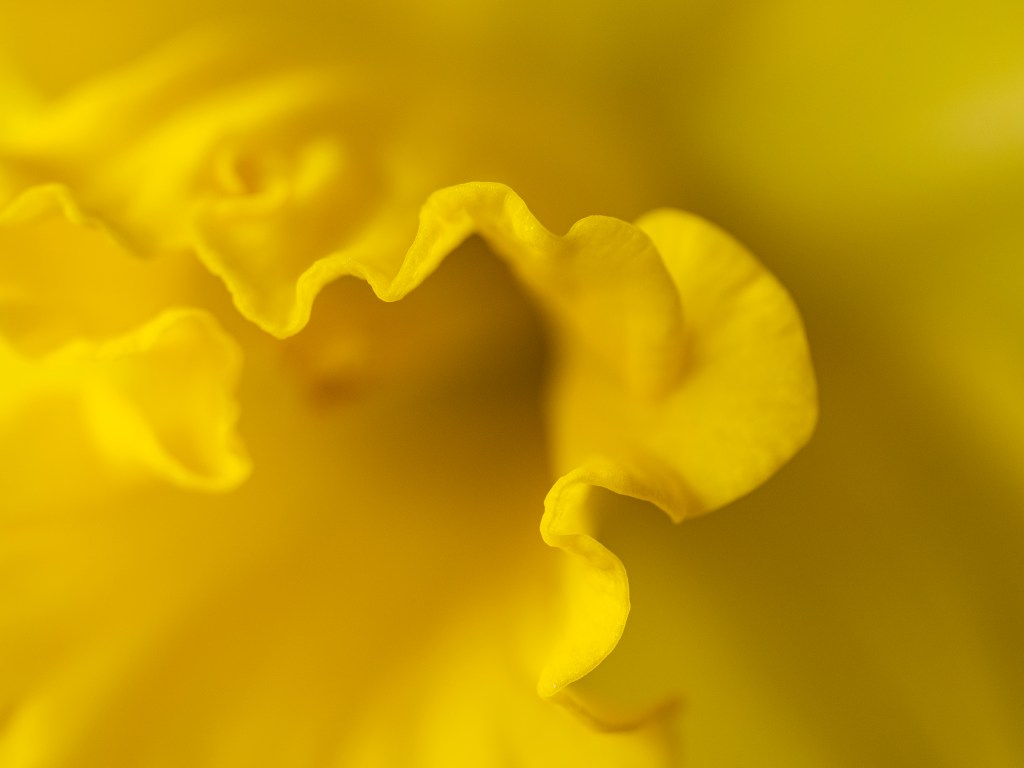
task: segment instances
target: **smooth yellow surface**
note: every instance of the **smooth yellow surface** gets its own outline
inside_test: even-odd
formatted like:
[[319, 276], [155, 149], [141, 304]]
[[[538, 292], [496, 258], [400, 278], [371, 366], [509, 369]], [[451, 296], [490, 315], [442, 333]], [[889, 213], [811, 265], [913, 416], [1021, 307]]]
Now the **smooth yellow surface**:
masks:
[[[254, 473], [233, 492], [189, 489], [150, 462], [110, 473], [125, 440], [97, 441], [73, 427], [78, 394], [34, 413], [19, 409], [2, 445], [22, 465], [2, 480], [45, 489], [35, 509], [4, 510], [0, 543], [0, 765], [543, 765], [1016, 766], [1024, 754], [1022, 533], [1022, 196], [1020, 5], [1010, 2], [773, 2], [505, 3], [258, 4], [40, 2], [0, 5], [0, 192], [7, 207], [0, 237], [0, 329], [19, 376], [67, 348], [121, 350], [169, 306], [202, 306], [244, 351], [238, 391], [217, 367], [158, 366], [161, 388], [192, 372], [241, 405], [237, 425]], [[776, 479], [720, 513], [674, 527], [649, 502], [681, 517], [720, 506], [758, 484], [807, 438], [814, 397], [800, 325], [779, 285], [716, 229], [658, 206], [694, 210], [748, 245], [796, 297], [811, 341], [823, 406], [817, 439]], [[192, 424], [176, 400], [136, 436]], [[602, 266], [634, 265], [611, 280], [579, 268], [604, 243]], [[520, 284], [472, 237], [474, 231], [516, 271]], [[220, 349], [200, 330], [184, 348]], [[560, 684], [561, 708], [535, 695]], [[345, 271], [372, 278], [389, 305]], [[629, 325], [600, 310], [621, 300]], [[669, 269], [651, 267], [650, 244]]]
[[[165, 476], [172, 484], [208, 490], [225, 490], [237, 486], [249, 472], [248, 461], [234, 434], [236, 407], [231, 394], [237, 380], [239, 351], [207, 314], [197, 311], [167, 311], [129, 336], [96, 346], [74, 342], [39, 360], [26, 360], [10, 349], [0, 349], [5, 385], [4, 412], [6, 434], [4, 505], [15, 511], [33, 507], [53, 490], [61, 494], [64, 502], [72, 505], [80, 490], [52, 480], [64, 474], [63, 464], [90, 464], [89, 448], [81, 458], [72, 444], [81, 438], [102, 455], [99, 465], [130, 475], [142, 470]], [[83, 478], [86, 493], [96, 478]], [[62, 461], [54, 465], [51, 449]]]

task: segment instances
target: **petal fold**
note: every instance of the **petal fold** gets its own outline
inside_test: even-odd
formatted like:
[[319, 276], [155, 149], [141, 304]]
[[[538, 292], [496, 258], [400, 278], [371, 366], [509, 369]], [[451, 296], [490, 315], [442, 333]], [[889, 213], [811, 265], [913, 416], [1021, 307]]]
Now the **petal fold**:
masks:
[[395, 93], [384, 73], [371, 89], [344, 67], [319, 61], [315, 55], [292, 51], [283, 67], [277, 46], [221, 28], [209, 28], [182, 37], [130, 65], [92, 79], [8, 127], [0, 126], [0, 220], [23, 220], [46, 208], [59, 207], [71, 221], [100, 227], [130, 249], [146, 256], [191, 250], [225, 283], [241, 313], [274, 335], [282, 337], [296, 333], [308, 319], [306, 273], [322, 273], [318, 258], [357, 245], [365, 261], [392, 257], [408, 239], [409, 218], [430, 190], [417, 168], [431, 162], [432, 152], [411, 152], [394, 121], [384, 120], [394, 106], [379, 94]]
[[0, 393], [0, 427], [2, 431], [3, 495], [14, 509], [83, 498], [110, 481], [135, 482], [147, 476], [196, 490], [221, 491], [236, 487], [249, 473], [249, 461], [235, 431], [237, 408], [234, 397], [241, 360], [239, 349], [206, 312], [181, 308], [167, 311], [129, 335], [102, 343], [74, 341], [40, 359], [26, 358], [7, 345], [0, 346], [0, 366], [5, 384]]
[[575, 709], [582, 708], [566, 696], [565, 687], [589, 673], [613, 650], [622, 635], [630, 608], [628, 578], [622, 562], [595, 537], [596, 515], [595, 495], [605, 491], [651, 502], [665, 510], [672, 506], [658, 487], [645, 484], [635, 476], [610, 462], [598, 461], [576, 469], [556, 482], [547, 496], [540, 529], [545, 543], [563, 550], [570, 556], [565, 562], [565, 593], [562, 638], [538, 682], [538, 693], [544, 697], [560, 696]]
[[790, 297], [756, 260], [725, 234], [697, 217], [669, 210], [649, 214], [634, 225], [608, 217], [584, 218], [561, 237], [545, 229], [511, 188], [495, 183], [475, 182], [437, 190], [421, 209], [418, 232], [402, 259], [368, 260], [346, 251], [322, 259], [300, 278], [297, 291], [304, 316], [321, 286], [341, 275], [356, 275], [368, 281], [380, 299], [395, 302], [416, 288], [467, 238], [476, 233], [504, 260], [545, 314], [556, 350], [549, 406], [558, 467], [567, 473], [549, 492], [540, 529], [546, 543], [567, 552], [565, 636], [537, 684], [542, 696], [554, 696], [595, 668], [615, 648], [629, 613], [628, 580], [620, 560], [597, 540], [590, 499], [600, 489], [654, 503], [676, 522], [728, 503], [765, 480], [809, 439], [817, 415], [816, 388], [802, 325]]
[[642, 217], [636, 224], [658, 248], [685, 316], [679, 352], [683, 357], [682, 371], [671, 379], [673, 386], [652, 398], [625, 388], [604, 361], [578, 346], [568, 346], [556, 362], [551, 398], [556, 464], [563, 472], [586, 463], [594, 456], [607, 457], [649, 483], [658, 484], [670, 502], [663, 508], [676, 522], [719, 508], [763, 483], [809, 439], [817, 419], [816, 384], [800, 316], [787, 292], [743, 247], [703, 219], [677, 211], [661, 210]]
[[[628, 578], [620, 559], [599, 541], [600, 494], [608, 492], [652, 503], [676, 522], [711, 511], [738, 498], [766, 480], [809, 439], [817, 418], [816, 386], [800, 317], [786, 291], [740, 245], [705, 221], [677, 211], [663, 210], [643, 216], [636, 225], [653, 242], [668, 274], [683, 318], [683, 333], [672, 338], [665, 332], [676, 327], [678, 314], [661, 312], [662, 334], [675, 340], [678, 357], [647, 358], [649, 364], [661, 364], [660, 388], [629, 387], [628, 368], [637, 363], [626, 354], [601, 355], [586, 344], [572, 343], [572, 334], [560, 334], [549, 404], [556, 465], [566, 471], [548, 495], [540, 529], [545, 542], [566, 552], [563, 634], [539, 680], [537, 691], [583, 713], [605, 727], [625, 727], [596, 713], [567, 686], [591, 672], [612, 652], [621, 637], [630, 608]], [[645, 288], [656, 280], [660, 272], [651, 270]]]
[[[815, 385], [800, 319], [786, 292], [744, 249], [705, 221], [674, 211], [656, 211], [634, 224], [599, 215], [580, 220], [563, 237], [546, 230], [509, 186], [478, 181], [442, 188], [425, 198], [416, 229], [409, 213], [425, 196], [428, 160], [391, 135], [381, 148], [369, 100], [347, 92], [339, 73], [305, 69], [267, 75], [257, 55], [225, 57], [218, 50], [224, 38], [199, 36], [71, 95], [19, 135], [1, 137], [0, 205], [8, 218], [26, 218], [41, 206], [58, 204], [73, 221], [102, 226], [139, 251], [191, 250], [226, 284], [240, 313], [276, 337], [292, 336], [307, 324], [317, 295], [325, 285], [345, 275], [361, 276], [385, 302], [401, 299], [431, 274], [445, 257], [472, 235], [479, 235], [508, 265], [546, 317], [555, 354], [548, 406], [556, 475], [564, 475], [549, 495], [542, 524], [544, 541], [567, 552], [569, 607], [565, 645], [554, 657], [539, 686], [549, 696], [593, 669], [615, 647], [630, 609], [623, 565], [595, 537], [588, 499], [597, 488], [654, 502], [676, 521], [718, 508], [762, 483], [808, 439], [817, 416]], [[145, 359], [153, 364], [111, 373], [102, 348], [90, 351], [102, 385], [85, 399], [97, 447], [113, 463], [140, 463], [179, 483], [212, 488], [231, 487], [245, 474], [240, 452], [227, 444], [224, 413], [209, 421], [210, 404], [191, 403], [218, 434], [199, 441], [162, 408], [174, 349], [145, 334], [111, 349], [114, 358]], [[125, 136], [107, 135], [105, 113], [116, 114]]]
[[544, 229], [513, 191], [499, 184], [474, 183], [438, 190], [422, 208], [417, 237], [393, 273], [371, 271], [351, 262], [344, 266], [368, 280], [382, 300], [399, 300], [427, 277], [446, 255], [472, 234], [478, 234], [504, 259], [545, 313], [556, 349], [549, 403], [556, 466], [566, 473], [549, 492], [540, 529], [545, 542], [566, 552], [564, 637], [538, 683], [540, 694], [570, 700], [564, 688], [593, 669], [615, 648], [629, 613], [628, 580], [620, 560], [597, 540], [592, 498], [602, 490], [651, 502], [677, 522], [728, 503], [763, 482], [810, 438], [817, 416], [816, 387], [802, 324], [791, 299], [772, 276], [736, 242], [700, 218], [669, 210], [653, 212], [634, 225], [604, 217], [585, 218], [561, 238]]

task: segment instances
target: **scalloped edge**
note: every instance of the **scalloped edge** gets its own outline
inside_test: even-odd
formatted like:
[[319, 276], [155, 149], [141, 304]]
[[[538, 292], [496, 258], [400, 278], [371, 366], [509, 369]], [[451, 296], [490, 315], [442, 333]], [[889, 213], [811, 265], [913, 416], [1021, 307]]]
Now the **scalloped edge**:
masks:
[[[654, 300], [668, 300], [667, 333], [648, 351], [661, 362], [631, 367], [658, 371], [659, 382], [633, 382], [642, 390], [661, 392], [681, 374], [680, 365], [665, 355], [678, 354], [684, 346], [680, 334], [681, 312], [674, 283], [649, 236], [636, 224], [597, 215], [581, 219], [562, 237], [544, 228], [514, 191], [503, 183], [471, 182], [434, 191], [420, 209], [417, 233], [395, 270], [389, 274], [372, 265], [354, 249], [337, 251], [313, 262], [295, 282], [295, 301], [285, 322], [276, 324], [254, 316], [216, 254], [194, 242], [198, 258], [226, 284], [240, 313], [279, 339], [296, 334], [307, 324], [317, 295], [327, 284], [347, 274], [367, 281], [381, 301], [398, 301], [422, 283], [454, 249], [475, 233], [481, 236], [495, 252], [507, 260], [525, 287], [537, 287], [526, 272], [562, 247], [611, 233], [636, 239], [643, 268], [661, 270], [669, 297], [656, 284]], [[565, 552], [599, 586], [591, 593], [605, 598], [605, 616], [592, 624], [591, 648], [574, 661], [556, 652], [541, 673], [536, 689], [541, 697], [559, 702], [603, 729], [618, 730], [642, 725], [649, 717], [623, 725], [605, 722], [569, 691], [571, 685], [592, 672], [617, 646], [629, 614], [628, 576], [620, 559], [587, 531], [585, 498], [590, 489], [598, 488], [654, 504], [678, 524], [693, 507], [679, 477], [650, 466], [641, 471], [600, 459], [578, 466], [554, 483], [545, 500], [540, 532], [545, 544]], [[73, 222], [101, 229], [122, 245], [125, 241], [114, 228], [84, 211], [66, 185], [52, 184], [27, 189], [0, 212], [0, 222], [33, 216], [51, 206], [59, 209]], [[651, 718], [665, 711], [669, 702], [654, 707]]]

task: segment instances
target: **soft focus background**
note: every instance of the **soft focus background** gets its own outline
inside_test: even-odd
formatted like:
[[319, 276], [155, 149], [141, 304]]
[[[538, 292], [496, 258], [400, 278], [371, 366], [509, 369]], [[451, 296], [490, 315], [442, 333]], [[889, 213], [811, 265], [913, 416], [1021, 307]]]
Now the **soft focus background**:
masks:
[[[765, 487], [720, 513], [675, 528], [645, 507], [624, 504], [608, 512], [606, 539], [630, 572], [634, 606], [622, 644], [585, 685], [592, 696], [625, 706], [681, 694], [681, 744], [693, 766], [1012, 766], [1024, 763], [1024, 226], [1024, 9], [1019, 2], [815, 2], [811, 0], [564, 3], [444, 1], [384, 4], [374, 10], [289, 4], [290, 21], [318, 28], [318, 44], [352, 58], [388, 62], [424, 88], [477, 93], [481, 130], [468, 130], [466, 141], [476, 140], [474, 173], [511, 184], [553, 230], [591, 212], [629, 218], [658, 205], [682, 206], [715, 221], [751, 248], [792, 292], [805, 319], [821, 385], [822, 421], [813, 443]], [[3, 4], [0, 50], [42, 89], [57, 92], [137, 53], [208, 12], [184, 4], [39, 2]]]

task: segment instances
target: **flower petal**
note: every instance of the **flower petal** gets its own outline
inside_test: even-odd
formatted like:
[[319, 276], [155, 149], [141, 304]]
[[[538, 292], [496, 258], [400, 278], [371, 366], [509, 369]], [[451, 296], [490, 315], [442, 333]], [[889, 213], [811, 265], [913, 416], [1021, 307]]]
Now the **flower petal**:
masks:
[[75, 223], [73, 217], [57, 215], [61, 203], [58, 191], [36, 188], [35, 211], [25, 208], [0, 221], [0, 335], [22, 354], [35, 358], [53, 351], [71, 341], [85, 339], [98, 341], [122, 335], [152, 319], [168, 306], [197, 304], [202, 301], [206, 278], [201, 267], [185, 257], [144, 260], [133, 257], [96, 229]]
[[[628, 588], [620, 562], [591, 536], [585, 500], [593, 485], [654, 500], [676, 520], [718, 507], [764, 480], [807, 439], [816, 417], [814, 386], [799, 319], [785, 293], [740, 248], [698, 219], [669, 212], [653, 214], [636, 226], [604, 216], [582, 219], [562, 238], [543, 228], [518, 196], [502, 184], [476, 182], [439, 189], [421, 207], [418, 231], [403, 254], [406, 207], [424, 183], [419, 173], [390, 173], [362, 166], [364, 156], [340, 143], [334, 80], [303, 72], [292, 78], [238, 80], [237, 64], [187, 46], [82, 93], [43, 123], [68, 136], [14, 141], [14, 155], [33, 158], [31, 147], [63, 146], [68, 157], [32, 161], [19, 170], [29, 185], [49, 181], [39, 169], [70, 167], [69, 188], [84, 189], [83, 206], [60, 186], [50, 188], [72, 214], [109, 219], [111, 228], [149, 250], [191, 247], [230, 290], [241, 313], [275, 336], [291, 336], [306, 325], [319, 290], [343, 275], [359, 275], [383, 300], [396, 301], [420, 284], [463, 241], [477, 233], [503, 258], [548, 316], [558, 357], [551, 400], [556, 468], [570, 477], [553, 491], [542, 527], [546, 541], [581, 557], [567, 561], [580, 587], [569, 587], [579, 614], [569, 620], [566, 643], [540, 685], [557, 691], [597, 665], [615, 646], [628, 612]], [[96, 104], [110, 104], [139, 120], [128, 152], [81, 127], [93, 125]], [[166, 165], [168, 156], [180, 157], [173, 174], [135, 197], [124, 194], [141, 168]], [[73, 170], [82, 140], [94, 159], [98, 140], [113, 163], [102, 178]], [[365, 188], [383, 175], [392, 187], [388, 206], [363, 209]], [[187, 97], [180, 105], [156, 103], [148, 84], [153, 70], [169, 92]], [[326, 117], [309, 118], [310, 103], [327, 111], [330, 132], [309, 128]], [[197, 84], [221, 96], [196, 102], [188, 96]], [[269, 150], [258, 127], [276, 121]], [[211, 75], [197, 63], [212, 61]]]
[[0, 346], [0, 362], [5, 384], [0, 401], [0, 426], [3, 430], [3, 494], [12, 509], [37, 506], [55, 499], [69, 500], [100, 487], [109, 475], [128, 480], [144, 475], [157, 476], [180, 486], [205, 490], [224, 490], [238, 485], [248, 474], [248, 460], [233, 429], [237, 414], [232, 394], [240, 365], [240, 352], [206, 312], [171, 309], [128, 336], [101, 343], [73, 342], [40, 359], [25, 358], [7, 345]]
[[[458, 253], [426, 285], [398, 305], [379, 302], [364, 285], [375, 314], [347, 319], [391, 355], [388, 340], [403, 336], [428, 349], [437, 314], [465, 319], [474, 334], [494, 310], [514, 356], [481, 342], [483, 360], [462, 345], [464, 369], [388, 369], [381, 384], [358, 396], [326, 400], [313, 396], [286, 347], [331, 332], [340, 318], [319, 311], [305, 334], [281, 344], [245, 322], [237, 322], [246, 351], [246, 378], [241, 393], [246, 441], [260, 471], [231, 494], [197, 494], [155, 483], [68, 514], [0, 519], [0, 595], [0, 710], [7, 719], [0, 733], [0, 764], [42, 763], [115, 766], [330, 765], [333, 753], [371, 733], [389, 732], [391, 739], [368, 745], [369, 756], [340, 765], [387, 764], [388, 749], [407, 748], [411, 766], [421, 754], [457, 765], [459, 741], [439, 742], [418, 727], [439, 715], [429, 707], [438, 692], [447, 708], [473, 705], [475, 684], [511, 676], [516, 708], [502, 709], [505, 688], [491, 688], [490, 718], [468, 722], [448, 721], [448, 734], [484, 747], [495, 724], [506, 735], [481, 764], [500, 762], [507, 743], [534, 755], [533, 725], [541, 721], [549, 738], [586, 736], [586, 728], [536, 698], [533, 686], [557, 582], [557, 554], [537, 541], [535, 512], [548, 484], [539, 386], [539, 331], [531, 308], [500, 262]], [[395, 690], [428, 706], [408, 723], [389, 694]], [[475, 652], [454, 670], [432, 653], [434, 646]], [[460, 627], [484, 612], [496, 622], [467, 637]], [[516, 653], [524, 669], [487, 664], [493, 653]], [[438, 690], [419, 688], [412, 673], [439, 680]], [[463, 305], [457, 292], [469, 283], [477, 288]], [[446, 678], [445, 671], [459, 672], [458, 689]], [[380, 327], [389, 322], [405, 327], [405, 333]]]
[[[512, 625], [516, 623], [534, 636], [545, 632], [536, 622], [535, 608], [505, 596], [498, 604], [477, 606], [467, 620], [467, 611], [429, 647], [419, 664], [402, 668], [395, 678], [372, 691], [352, 731], [357, 735], [353, 746], [342, 752], [335, 765], [481, 766], [506, 764], [527, 766], [664, 767], [678, 765], [681, 752], [675, 711], [666, 710], [646, 720], [641, 727], [624, 730], [601, 728], [536, 696], [530, 688], [522, 649], [529, 644]], [[392, 737], [396, 730], [417, 734], [414, 742]]]
[[447, 254], [472, 233], [479, 233], [509, 265], [546, 312], [557, 341], [557, 372], [551, 405], [558, 446], [557, 464], [574, 467], [549, 493], [541, 529], [546, 542], [574, 556], [566, 562], [565, 636], [537, 685], [542, 695], [552, 696], [596, 667], [618, 643], [629, 609], [627, 577], [620, 561], [595, 539], [589, 501], [596, 487], [652, 502], [677, 521], [728, 502], [764, 480], [808, 439], [816, 418], [815, 386], [800, 319], [787, 294], [741, 247], [698, 218], [668, 211], [648, 215], [637, 228], [615, 219], [592, 217], [577, 224], [564, 238], [544, 230], [512, 190], [497, 184], [473, 183], [436, 191], [421, 211], [419, 234], [394, 274], [362, 272], [383, 300], [400, 299], [427, 277]]
[[[645, 487], [627, 472], [609, 463], [594, 463], [567, 474], [554, 485], [545, 502], [545, 511], [541, 524], [541, 533], [547, 545], [561, 549], [571, 556], [565, 563], [562, 637], [540, 677], [537, 688], [542, 697], [551, 697], [562, 693], [560, 701], [571, 702], [563, 692], [564, 687], [591, 672], [614, 648], [622, 635], [630, 608], [628, 580], [624, 566], [618, 558], [595, 538], [595, 495], [602, 489], [618, 494], [655, 502], [660, 494], [657, 488]], [[663, 509], [670, 505], [664, 500], [660, 501]]]
[[580, 465], [594, 456], [608, 457], [668, 493], [665, 511], [676, 521], [713, 510], [746, 493], [765, 480], [809, 439], [817, 417], [816, 388], [807, 345], [798, 313], [787, 293], [761, 265], [731, 238], [701, 219], [681, 212], [664, 210], [643, 216], [636, 225], [651, 238], [663, 258], [684, 313], [685, 338], [679, 343], [686, 362], [670, 390], [658, 397], [642, 397], [623, 388], [605, 363], [572, 348], [561, 358], [552, 393], [557, 465], [563, 469]]
[[500, 255], [545, 310], [556, 339], [557, 369], [550, 411], [557, 439], [556, 464], [574, 468], [549, 493], [541, 529], [546, 542], [574, 556], [567, 562], [566, 635], [538, 683], [543, 696], [553, 695], [597, 666], [615, 648], [629, 611], [627, 578], [620, 561], [594, 538], [588, 500], [595, 487], [653, 502], [677, 521], [730, 501], [764, 480], [808, 439], [816, 418], [815, 386], [800, 319], [787, 294], [744, 250], [701, 219], [670, 211], [652, 213], [636, 227], [615, 219], [592, 217], [579, 222], [563, 238], [546, 231], [511, 190], [499, 184], [473, 183], [439, 190], [423, 205], [418, 235], [394, 273], [377, 272], [339, 256], [333, 267], [365, 277], [383, 300], [398, 300], [416, 287], [469, 235], [477, 232]]
[[[430, 189], [416, 169], [433, 161], [439, 152], [409, 152], [396, 126], [380, 124], [392, 103], [379, 95], [394, 92], [383, 73], [370, 89], [339, 65], [318, 63], [295, 50], [283, 66], [276, 46], [213, 27], [180, 38], [133, 64], [89, 81], [0, 132], [0, 218], [23, 219], [43, 207], [59, 206], [71, 220], [103, 228], [132, 249], [147, 256], [192, 249], [225, 282], [242, 314], [277, 336], [289, 336], [307, 323], [308, 309], [295, 287], [320, 257], [357, 242], [362, 252], [401, 253], [402, 238], [412, 236], [399, 223], [420, 204]], [[390, 206], [382, 212], [377, 204], [386, 197]], [[387, 153], [377, 149], [386, 140]]]

